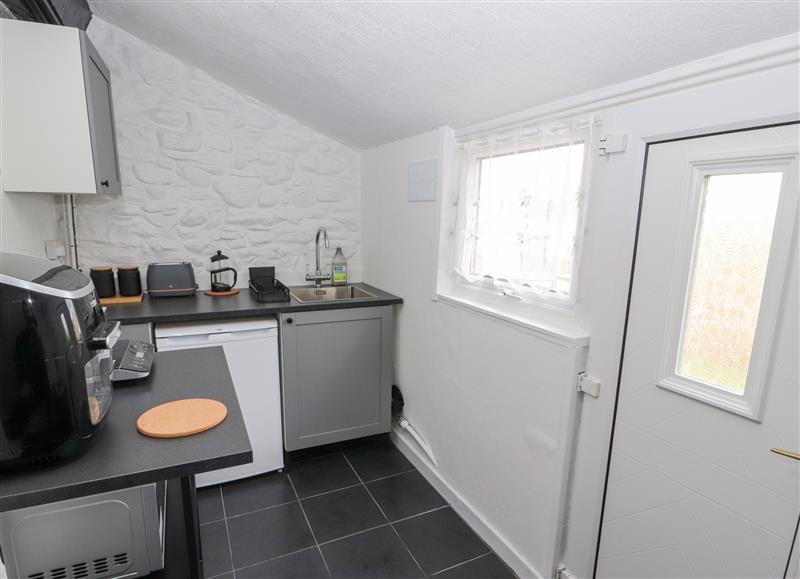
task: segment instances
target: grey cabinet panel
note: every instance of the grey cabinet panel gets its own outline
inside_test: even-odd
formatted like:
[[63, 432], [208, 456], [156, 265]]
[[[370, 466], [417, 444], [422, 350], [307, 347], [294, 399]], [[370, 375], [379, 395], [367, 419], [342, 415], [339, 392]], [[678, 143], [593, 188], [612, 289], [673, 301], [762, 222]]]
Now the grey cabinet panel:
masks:
[[80, 33], [81, 45], [92, 151], [97, 192], [115, 195], [121, 194], [121, 185], [113, 113], [110, 73], [99, 54], [84, 33]]
[[391, 376], [393, 352], [392, 307], [378, 307], [304, 312], [280, 315], [284, 433], [285, 448], [290, 451], [389, 431], [391, 418]]
[[297, 432], [300, 438], [311, 436], [324, 432], [335, 432], [358, 426], [379, 425], [381, 394], [379, 386], [381, 378], [380, 339], [381, 318], [374, 318], [323, 323], [308, 323], [295, 326], [298, 361], [297, 402], [300, 409]]

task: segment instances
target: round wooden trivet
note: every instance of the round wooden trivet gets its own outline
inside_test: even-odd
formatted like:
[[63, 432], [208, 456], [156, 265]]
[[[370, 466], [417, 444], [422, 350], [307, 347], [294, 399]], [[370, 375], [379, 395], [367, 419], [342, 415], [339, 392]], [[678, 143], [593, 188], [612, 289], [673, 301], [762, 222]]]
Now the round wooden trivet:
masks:
[[140, 433], [147, 436], [158, 438], [174, 438], [192, 435], [211, 429], [221, 423], [227, 417], [227, 407], [217, 400], [199, 398], [178, 400], [159, 405], [143, 413], [137, 420], [137, 428]]
[[204, 291], [205, 295], [213, 297], [222, 297], [233, 296], [239, 294], [239, 289], [235, 288], [231, 288], [233, 289], [223, 292], [214, 292], [210, 290]]

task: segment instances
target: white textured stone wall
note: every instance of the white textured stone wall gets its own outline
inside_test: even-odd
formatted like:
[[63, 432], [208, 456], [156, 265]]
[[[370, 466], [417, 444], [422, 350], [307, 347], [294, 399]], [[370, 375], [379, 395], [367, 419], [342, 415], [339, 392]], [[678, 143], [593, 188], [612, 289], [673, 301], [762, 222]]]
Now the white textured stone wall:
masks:
[[224, 250], [240, 273], [239, 286], [246, 287], [248, 266], [275, 265], [279, 279], [289, 283], [304, 283], [305, 264], [314, 262], [314, 236], [319, 225], [327, 226], [332, 248], [323, 252], [326, 264], [339, 244], [347, 257], [351, 280], [360, 280], [360, 192], [359, 153], [218, 82], [199, 69], [192, 67], [95, 16], [87, 33], [111, 70], [114, 107], [123, 192], [122, 198], [77, 197], [76, 219], [80, 266], [132, 263], [144, 266], [153, 261], [192, 260], [200, 288], [208, 287], [208, 259], [218, 248]]

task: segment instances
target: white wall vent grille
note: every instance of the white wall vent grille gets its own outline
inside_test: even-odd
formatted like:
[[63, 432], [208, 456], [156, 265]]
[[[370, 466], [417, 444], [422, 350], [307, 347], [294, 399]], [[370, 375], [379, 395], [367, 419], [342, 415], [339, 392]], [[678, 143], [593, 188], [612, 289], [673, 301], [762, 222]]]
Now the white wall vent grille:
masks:
[[417, 161], [409, 163], [408, 182], [408, 201], [412, 202], [427, 201], [436, 201], [436, 192], [438, 161], [437, 159], [428, 159], [430, 160]]

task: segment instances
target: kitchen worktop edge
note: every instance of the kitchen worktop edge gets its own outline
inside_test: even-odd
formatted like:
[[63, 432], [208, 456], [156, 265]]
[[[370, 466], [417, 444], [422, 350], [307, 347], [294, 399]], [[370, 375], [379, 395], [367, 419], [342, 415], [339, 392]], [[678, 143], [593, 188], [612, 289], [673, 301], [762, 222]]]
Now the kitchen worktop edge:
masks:
[[334, 309], [344, 309], [402, 304], [403, 299], [366, 283], [355, 283], [350, 285], [362, 288], [376, 295], [375, 298], [321, 302], [299, 302], [293, 298], [287, 302], [262, 303], [257, 301], [247, 289], [243, 289], [235, 296], [220, 298], [208, 297], [201, 292], [189, 297], [152, 298], [146, 297], [141, 303], [109, 306], [106, 311], [107, 319], [119, 321], [123, 324], [156, 323], [198, 321], [220, 319], [237, 319], [271, 315], [289, 312], [316, 311]]

